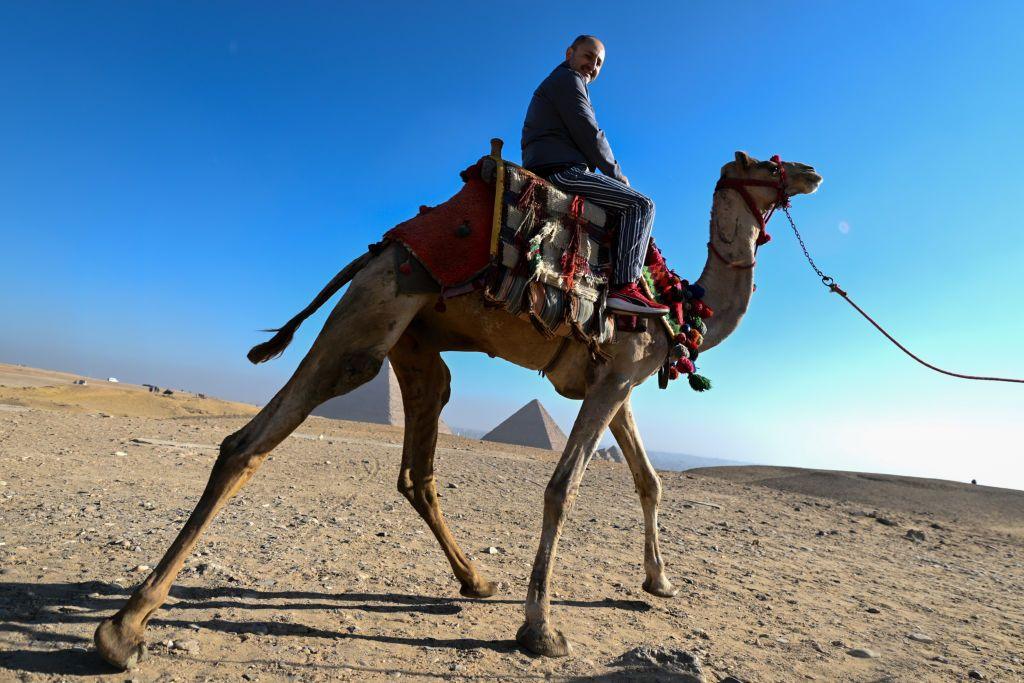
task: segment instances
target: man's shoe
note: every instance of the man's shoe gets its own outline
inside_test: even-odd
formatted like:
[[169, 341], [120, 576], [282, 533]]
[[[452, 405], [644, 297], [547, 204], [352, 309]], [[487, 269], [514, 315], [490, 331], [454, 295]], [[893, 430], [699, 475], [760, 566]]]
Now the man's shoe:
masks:
[[665, 315], [669, 312], [669, 307], [656, 302], [647, 297], [639, 287], [637, 283], [633, 282], [613, 289], [609, 294], [607, 300], [607, 308], [615, 312], [647, 317], [655, 317]]

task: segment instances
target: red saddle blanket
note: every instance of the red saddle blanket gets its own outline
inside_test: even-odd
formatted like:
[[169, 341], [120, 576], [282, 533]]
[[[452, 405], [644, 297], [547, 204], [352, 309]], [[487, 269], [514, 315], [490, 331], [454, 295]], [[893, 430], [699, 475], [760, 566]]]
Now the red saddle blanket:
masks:
[[494, 186], [482, 180], [480, 169], [482, 160], [462, 173], [465, 183], [459, 192], [447, 201], [435, 207], [422, 206], [418, 215], [394, 227], [384, 235], [385, 240], [402, 243], [444, 289], [465, 283], [483, 272], [490, 263], [490, 245], [494, 207]]

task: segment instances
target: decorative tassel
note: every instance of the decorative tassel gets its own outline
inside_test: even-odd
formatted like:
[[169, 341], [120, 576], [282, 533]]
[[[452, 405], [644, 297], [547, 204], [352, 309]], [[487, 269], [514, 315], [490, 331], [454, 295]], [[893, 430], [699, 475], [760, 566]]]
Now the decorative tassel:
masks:
[[707, 378], [701, 375], [693, 373], [688, 375], [688, 381], [690, 386], [694, 391], [703, 392], [711, 389], [711, 381]]

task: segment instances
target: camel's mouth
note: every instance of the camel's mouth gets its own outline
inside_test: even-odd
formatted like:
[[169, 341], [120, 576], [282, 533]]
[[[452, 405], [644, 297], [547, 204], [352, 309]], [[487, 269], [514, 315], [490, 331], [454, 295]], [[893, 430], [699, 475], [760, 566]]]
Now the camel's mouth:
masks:
[[798, 174], [794, 174], [791, 178], [788, 190], [790, 196], [798, 194], [812, 194], [817, 191], [823, 181], [822, 176], [813, 170], [809, 168], [805, 170], [801, 170]]

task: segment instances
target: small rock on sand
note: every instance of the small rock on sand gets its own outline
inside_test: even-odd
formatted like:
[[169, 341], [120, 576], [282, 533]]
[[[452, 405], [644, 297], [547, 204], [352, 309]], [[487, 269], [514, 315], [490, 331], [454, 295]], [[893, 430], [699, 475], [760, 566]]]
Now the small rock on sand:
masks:
[[179, 640], [177, 641], [173, 641], [171, 648], [175, 650], [190, 652], [197, 650], [199, 645], [197, 640]]
[[933, 638], [921, 633], [910, 633], [906, 635], [909, 640], [921, 643], [927, 644], [931, 644], [935, 642]]
[[705, 679], [701, 665], [697, 656], [686, 651], [674, 648], [642, 646], [632, 649], [609, 664], [613, 666], [619, 666], [638, 674], [649, 672], [662, 673], [671, 676], [671, 680], [683, 683], [704, 683]]
[[847, 654], [853, 657], [869, 659], [874, 659], [879, 657], [879, 653], [867, 648], [852, 648], [847, 650]]

